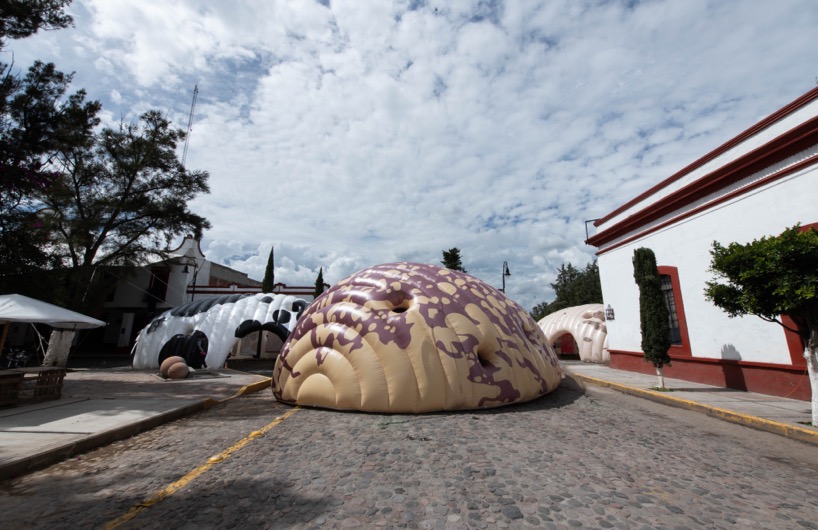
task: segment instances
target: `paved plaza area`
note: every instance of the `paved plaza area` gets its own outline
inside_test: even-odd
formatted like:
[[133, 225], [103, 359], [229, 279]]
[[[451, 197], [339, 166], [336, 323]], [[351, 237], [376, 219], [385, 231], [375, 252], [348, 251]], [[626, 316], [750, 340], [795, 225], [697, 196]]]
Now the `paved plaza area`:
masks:
[[589, 387], [587, 393], [563, 386], [556, 392], [530, 403], [491, 410], [420, 415], [386, 415], [293, 408], [276, 403], [269, 392], [256, 392], [30, 474], [0, 483], [0, 508], [7, 527], [72, 528], [613, 528], [818, 528], [818, 509], [813, 490], [818, 477], [818, 447], [603, 388]]

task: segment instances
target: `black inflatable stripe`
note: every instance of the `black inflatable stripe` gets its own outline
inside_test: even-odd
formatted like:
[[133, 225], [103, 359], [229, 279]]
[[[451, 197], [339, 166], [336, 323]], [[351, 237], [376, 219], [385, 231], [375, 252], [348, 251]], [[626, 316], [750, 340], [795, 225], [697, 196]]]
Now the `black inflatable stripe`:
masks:
[[262, 325], [259, 321], [255, 320], [247, 320], [243, 322], [236, 328], [235, 335], [236, 338], [242, 338], [252, 333], [263, 329]]
[[184, 358], [186, 363], [194, 369], [206, 366], [205, 361], [205, 357], [208, 347], [208, 341], [207, 337], [203, 332], [196, 330], [191, 335], [177, 334], [170, 339], [161, 348], [158, 361], [160, 365], [167, 357], [178, 356]]
[[290, 331], [284, 326], [280, 324], [276, 324], [275, 322], [269, 322], [262, 325], [261, 328], [262, 330], [271, 332], [278, 336], [282, 341], [286, 341], [290, 333]]
[[283, 309], [281, 310], [277, 310], [273, 312], [272, 318], [275, 323], [284, 324], [290, 322], [292, 314], [287, 310]]
[[252, 294], [233, 294], [229, 295], [223, 295], [215, 297], [205, 298], [181, 305], [171, 311], [171, 316], [181, 316], [186, 317], [193, 316], [200, 313], [208, 311], [214, 306], [230, 303], [234, 303], [245, 297], [252, 296]]
[[293, 312], [295, 312], [297, 316], [298, 320], [308, 305], [306, 301], [299, 299], [293, 303]]

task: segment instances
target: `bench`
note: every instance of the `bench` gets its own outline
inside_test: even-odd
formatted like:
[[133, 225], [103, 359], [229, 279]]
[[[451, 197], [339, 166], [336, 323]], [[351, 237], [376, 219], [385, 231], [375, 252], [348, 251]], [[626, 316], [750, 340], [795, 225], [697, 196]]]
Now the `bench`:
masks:
[[61, 392], [66, 369], [59, 367], [33, 367], [29, 368], [19, 368], [0, 371], [0, 407], [5, 407], [57, 399], [61, 398]]

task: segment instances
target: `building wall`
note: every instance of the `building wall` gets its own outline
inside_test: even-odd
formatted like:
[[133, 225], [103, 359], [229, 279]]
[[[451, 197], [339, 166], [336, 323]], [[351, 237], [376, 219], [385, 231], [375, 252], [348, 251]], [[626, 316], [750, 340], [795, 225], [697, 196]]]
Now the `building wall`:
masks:
[[251, 279], [247, 274], [215, 263], [207, 262], [210, 266], [209, 275], [209, 280], [208, 285], [218, 287], [226, 287], [232, 284], [247, 286], [251, 286], [260, 287], [262, 282]]
[[646, 247], [654, 250], [660, 270], [675, 279], [676, 309], [683, 308], [681, 327], [683, 345], [670, 347], [672, 366], [666, 370], [666, 376], [802, 399], [811, 398], [800, 338], [777, 325], [753, 316], [732, 319], [704, 298], [706, 282], [714, 279], [710, 269], [712, 241], [746, 243], [764, 236], [773, 236], [794, 225], [818, 224], [818, 87], [594, 223], [599, 229], [587, 242], [597, 247], [604, 302], [613, 308], [615, 317], [607, 322], [612, 367], [649, 373], [653, 366], [642, 361], [638, 290], [633, 278], [632, 256], [635, 248]]
[[808, 224], [818, 221], [818, 214], [813, 197], [818, 197], [818, 166], [757, 192], [734, 200], [715, 210], [710, 210], [598, 256], [605, 305], [610, 304], [615, 310], [615, 320], [608, 323], [609, 348], [617, 350], [641, 351], [640, 342], [638, 289], [633, 279], [632, 257], [635, 249], [641, 247], [651, 248], [656, 255], [658, 264], [677, 267], [690, 341], [690, 351], [693, 356], [717, 359], [729, 359], [782, 364], [792, 364], [784, 333], [780, 326], [764, 322], [756, 317], [731, 318], [704, 298], [705, 283], [713, 278], [709, 271], [711, 246], [714, 239], [724, 244], [735, 242], [745, 243], [763, 236], [776, 234], [797, 223]]

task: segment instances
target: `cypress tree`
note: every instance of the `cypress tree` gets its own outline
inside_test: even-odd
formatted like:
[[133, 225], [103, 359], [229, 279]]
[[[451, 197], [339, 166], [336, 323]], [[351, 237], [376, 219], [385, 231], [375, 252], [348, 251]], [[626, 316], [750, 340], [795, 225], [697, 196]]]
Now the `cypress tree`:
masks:
[[264, 293], [272, 293], [275, 284], [274, 273], [274, 246], [270, 252], [267, 263], [264, 277], [262, 281], [261, 291]]
[[645, 361], [653, 363], [659, 378], [659, 388], [665, 388], [662, 370], [665, 365], [671, 366], [671, 360], [668, 353], [671, 344], [670, 340], [669, 315], [664, 295], [661, 289], [661, 283], [654, 252], [647, 248], [640, 248], [635, 250], [633, 259], [634, 269], [634, 277], [639, 289], [641, 341], [641, 346]]
[[451, 270], [459, 271], [465, 273], [467, 272], [463, 266], [461, 259], [460, 253], [460, 249], [456, 247], [447, 250], [442, 251], [443, 257], [441, 264], [445, 267]]
[[321, 267], [317, 276], [315, 284], [314, 297], [316, 298], [320, 296], [324, 291], [323, 268]]

